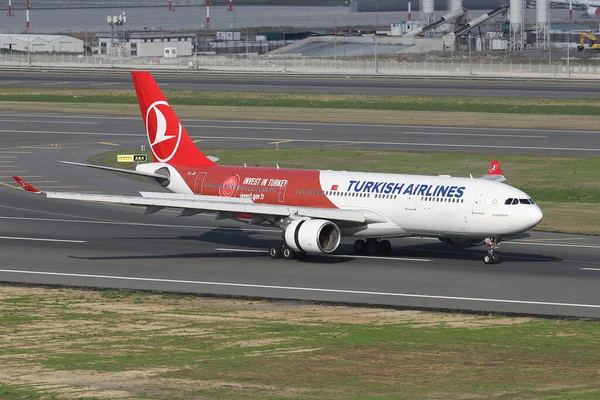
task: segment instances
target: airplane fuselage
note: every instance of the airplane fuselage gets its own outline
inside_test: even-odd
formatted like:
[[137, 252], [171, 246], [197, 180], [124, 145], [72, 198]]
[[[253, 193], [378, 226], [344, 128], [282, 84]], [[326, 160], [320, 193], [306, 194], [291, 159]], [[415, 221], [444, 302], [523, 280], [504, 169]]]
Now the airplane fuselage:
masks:
[[518, 234], [532, 228], [542, 219], [542, 212], [525, 192], [505, 184], [481, 179], [450, 177], [340, 171], [228, 166], [212, 166], [201, 169], [197, 168], [156, 163], [138, 165], [138, 170], [155, 171], [161, 168], [168, 168], [171, 179], [167, 188], [174, 193], [248, 199], [257, 204], [273, 204], [302, 207], [366, 210], [380, 217], [378, 222], [360, 225], [348, 223], [340, 225], [343, 234], [356, 237], [379, 237], [424, 236], [478, 240], [488, 237], [504, 237]]

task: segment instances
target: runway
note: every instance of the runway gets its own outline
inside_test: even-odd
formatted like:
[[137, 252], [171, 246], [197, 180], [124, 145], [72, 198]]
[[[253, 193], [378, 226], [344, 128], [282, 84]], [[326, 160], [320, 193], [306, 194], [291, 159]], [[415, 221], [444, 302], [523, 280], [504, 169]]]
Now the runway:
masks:
[[[535, 233], [503, 243], [501, 248], [502, 264], [487, 266], [482, 261], [485, 250], [481, 248], [464, 249], [421, 238], [393, 240], [394, 249], [390, 257], [357, 257], [344, 255], [351, 252], [351, 241], [345, 241], [335, 256], [312, 256], [306, 260], [289, 261], [269, 259], [265, 251], [268, 246], [281, 240], [280, 232], [269, 228], [251, 227], [228, 221], [215, 221], [210, 214], [178, 219], [177, 212], [165, 211], [145, 217], [140, 208], [54, 201], [22, 191], [9, 177], [14, 174], [21, 175], [43, 190], [133, 194], [140, 190], [162, 191], [157, 185], [93, 170], [77, 168], [58, 163], [57, 158], [83, 162], [92, 154], [125, 146], [134, 148], [145, 141], [140, 119], [52, 114], [28, 115], [4, 112], [0, 116], [4, 146], [0, 151], [0, 247], [3, 257], [0, 269], [0, 281], [156, 290], [369, 304], [389, 306], [573, 316], [600, 317], [600, 300], [597, 289], [600, 278], [600, 237]], [[246, 135], [263, 134], [272, 139], [289, 131], [315, 138], [332, 136], [347, 140], [355, 139], [356, 132], [364, 132], [364, 126], [301, 124], [296, 125], [257, 122]], [[184, 122], [193, 134], [208, 131], [217, 136], [248, 124], [244, 121], [233, 122], [189, 120]], [[369, 138], [387, 138], [412, 127], [373, 128]], [[201, 139], [211, 144], [231, 146], [239, 140]], [[309, 141], [284, 145], [320, 148], [324, 143]], [[562, 133], [574, 146], [578, 133]], [[250, 140], [244, 145], [259, 143], [264, 146], [264, 141]], [[58, 148], [48, 145], [62, 139]], [[452, 136], [452, 141], [464, 140], [462, 136]], [[224, 130], [223, 125], [232, 125], [237, 128]], [[505, 130], [507, 135], [524, 133]], [[293, 126], [309, 131], [292, 131]], [[80, 131], [83, 135], [64, 133]], [[424, 132], [436, 130], [424, 127]]]
[[[153, 72], [153, 75], [162, 88], [173, 89], [231, 91], [252, 92], [291, 93], [365, 94], [378, 95], [403, 95], [458, 96], [505, 97], [595, 99], [600, 88], [600, 84], [592, 82], [533, 82], [529, 81], [515, 82], [469, 80], [401, 79], [352, 78], [253, 76], [234, 74], [227, 76], [185, 72], [169, 73]], [[0, 87], [66, 88], [71, 89], [131, 89], [131, 78], [129, 72], [115, 73], [100, 72], [94, 73], [43, 71], [17, 71], [8, 69], [1, 72]]]
[[[502, 128], [483, 128], [365, 124], [317, 123], [231, 120], [183, 119], [183, 123], [193, 140], [199, 141], [202, 148], [244, 148], [267, 149], [275, 148], [277, 142], [280, 148], [326, 148], [458, 152], [500, 153], [577, 156], [600, 156], [600, 131], [550, 130]], [[0, 136], [4, 147], [23, 146], [46, 146], [57, 143], [64, 150], [62, 158], [68, 161], [85, 161], [90, 155], [113, 149], [138, 149], [147, 142], [141, 118], [90, 115], [50, 114], [15, 112], [0, 112]], [[53, 171], [59, 167], [47, 166]], [[250, 164], [258, 160], [247, 160]], [[26, 160], [29, 166], [32, 161]]]

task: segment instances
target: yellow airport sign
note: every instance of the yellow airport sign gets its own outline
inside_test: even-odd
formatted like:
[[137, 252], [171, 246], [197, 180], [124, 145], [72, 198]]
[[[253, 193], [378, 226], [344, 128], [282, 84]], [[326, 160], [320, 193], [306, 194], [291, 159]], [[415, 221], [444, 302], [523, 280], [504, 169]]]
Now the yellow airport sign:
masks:
[[117, 155], [117, 162], [121, 163], [122, 162], [147, 162], [147, 155], [145, 154], [130, 154], [126, 155]]

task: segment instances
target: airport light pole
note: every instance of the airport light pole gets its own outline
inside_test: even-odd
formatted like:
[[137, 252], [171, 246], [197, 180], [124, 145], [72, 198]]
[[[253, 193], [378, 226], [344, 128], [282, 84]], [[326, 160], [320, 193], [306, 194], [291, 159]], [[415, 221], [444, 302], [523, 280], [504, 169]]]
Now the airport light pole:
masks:
[[337, 68], [337, 21], [333, 21], [334, 27], [334, 67]]
[[374, 39], [375, 43], [374, 42], [375, 60], [375, 73], [378, 74], [378, 54], [377, 47], [378, 43], [378, 39], [375, 35]]
[[567, 45], [567, 69], [568, 77], [570, 77], [570, 31], [567, 31], [567, 40], [568, 38]]

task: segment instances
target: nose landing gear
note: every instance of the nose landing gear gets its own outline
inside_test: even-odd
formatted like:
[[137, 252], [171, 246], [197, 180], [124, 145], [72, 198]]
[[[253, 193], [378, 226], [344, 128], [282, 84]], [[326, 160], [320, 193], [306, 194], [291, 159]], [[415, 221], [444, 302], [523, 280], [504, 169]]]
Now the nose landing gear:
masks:
[[484, 264], [496, 264], [500, 263], [500, 257], [495, 253], [499, 246], [501, 239], [499, 238], [485, 238], [485, 242], [488, 247], [488, 254], [484, 256]]

